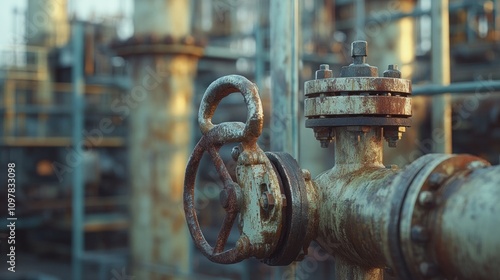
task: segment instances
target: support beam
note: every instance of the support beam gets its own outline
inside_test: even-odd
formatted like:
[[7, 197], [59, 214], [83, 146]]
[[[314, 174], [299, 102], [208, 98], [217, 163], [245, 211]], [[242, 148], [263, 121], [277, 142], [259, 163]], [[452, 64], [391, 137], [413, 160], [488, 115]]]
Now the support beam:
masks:
[[[432, 71], [432, 83], [440, 85], [448, 85], [450, 82], [450, 59], [449, 36], [449, 0], [437, 0], [432, 2], [431, 10], [432, 28], [431, 38], [432, 42], [432, 61], [431, 65]], [[432, 104], [432, 135], [441, 135], [440, 139], [433, 139], [434, 143], [433, 152], [438, 153], [452, 153], [451, 101], [451, 97], [449, 93], [434, 97]]]
[[84, 250], [84, 199], [85, 195], [84, 190], [84, 180], [83, 176], [84, 172], [83, 155], [83, 125], [84, 97], [83, 90], [84, 86], [83, 69], [83, 39], [84, 31], [83, 23], [76, 21], [71, 25], [73, 26], [72, 33], [73, 62], [72, 73], [73, 98], [72, 102], [73, 116], [72, 135], [73, 143], [72, 147], [79, 160], [73, 171], [72, 186], [72, 271], [72, 279], [77, 280], [82, 279], [82, 258]]
[[272, 104], [271, 129], [271, 150], [288, 152], [298, 159], [298, 126], [297, 122], [298, 116], [298, 83], [299, 47], [298, 40], [300, 36], [299, 0], [273, 0], [271, 3], [270, 13], [271, 35], [271, 84]]

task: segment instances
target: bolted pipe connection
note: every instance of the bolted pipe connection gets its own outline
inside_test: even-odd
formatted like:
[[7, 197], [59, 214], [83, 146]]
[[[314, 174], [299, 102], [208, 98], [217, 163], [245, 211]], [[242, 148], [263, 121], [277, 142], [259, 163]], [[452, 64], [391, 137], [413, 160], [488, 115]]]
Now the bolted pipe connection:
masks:
[[368, 52], [368, 45], [366, 41], [354, 41], [351, 45], [351, 55], [354, 61], [349, 65], [341, 67], [340, 77], [335, 77], [327, 64], [322, 64], [315, 74], [315, 79], [305, 83], [305, 95], [304, 106], [306, 119], [306, 127], [313, 128], [315, 137], [321, 143], [321, 147], [327, 148], [337, 135], [336, 128], [343, 127], [372, 127], [377, 130], [383, 129], [382, 135], [391, 147], [395, 147], [411, 123], [410, 119], [411, 115], [411, 84], [409, 80], [403, 79], [397, 65], [392, 64], [383, 72], [383, 77], [379, 77], [377, 68], [366, 63]]

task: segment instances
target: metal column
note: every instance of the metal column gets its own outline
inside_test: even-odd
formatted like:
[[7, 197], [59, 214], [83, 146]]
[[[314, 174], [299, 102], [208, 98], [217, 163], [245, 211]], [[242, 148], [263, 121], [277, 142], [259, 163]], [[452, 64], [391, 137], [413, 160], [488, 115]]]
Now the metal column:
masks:
[[[432, 83], [440, 85], [448, 85], [450, 82], [450, 59], [449, 36], [449, 0], [437, 0], [432, 2], [431, 10], [432, 28], [431, 38], [432, 42]], [[436, 135], [441, 136], [440, 139], [433, 139], [434, 145], [434, 152], [439, 153], [452, 153], [451, 98], [450, 94], [446, 93], [442, 95], [434, 97], [432, 104], [432, 134], [434, 138]]]
[[[271, 123], [271, 151], [284, 151], [289, 153], [297, 159], [299, 155], [298, 136], [298, 71], [299, 57], [298, 40], [300, 37], [299, 0], [272, 0], [270, 4], [270, 12], [269, 16], [270, 20], [271, 56], [270, 55], [272, 108]], [[280, 279], [284, 274], [295, 275], [295, 265], [292, 264], [286, 268], [278, 269], [276, 279]]]
[[286, 151], [298, 159], [298, 126], [297, 122], [298, 116], [298, 75], [299, 55], [298, 40], [300, 36], [299, 4], [299, 0], [272, 0], [270, 6], [271, 44], [271, 83], [272, 105], [271, 128], [271, 151]]
[[190, 150], [194, 84], [198, 58], [202, 53], [202, 48], [196, 45], [196, 40], [190, 36], [191, 28], [191, 1], [177, 0], [160, 0], [146, 1], [135, 0], [134, 39], [124, 42], [116, 49], [119, 54], [126, 57], [131, 65], [133, 85], [129, 95], [130, 133], [131, 206], [131, 225], [130, 234], [133, 276], [138, 279], [185, 279], [190, 274], [191, 268], [189, 232], [184, 221], [183, 202], [183, 191], [184, 171]]
[[84, 172], [83, 155], [83, 118], [84, 102], [83, 85], [84, 81], [83, 74], [83, 23], [76, 21], [73, 24], [72, 37], [73, 61], [72, 73], [73, 101], [72, 107], [73, 111], [73, 123], [72, 138], [73, 142], [72, 147], [77, 157], [79, 157], [79, 163], [75, 166], [73, 171], [72, 192], [72, 270], [73, 280], [77, 280], [81, 279], [82, 273], [82, 258], [84, 250], [84, 182], [83, 174]]

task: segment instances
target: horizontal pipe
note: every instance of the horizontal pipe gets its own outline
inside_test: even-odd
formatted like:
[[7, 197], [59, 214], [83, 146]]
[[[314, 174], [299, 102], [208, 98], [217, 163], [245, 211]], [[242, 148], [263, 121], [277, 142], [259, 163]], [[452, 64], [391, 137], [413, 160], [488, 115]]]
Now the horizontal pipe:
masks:
[[458, 174], [443, 187], [442, 194], [443, 205], [437, 210], [432, 234], [434, 254], [440, 271], [448, 279], [491, 279], [500, 275], [500, 216], [500, 166], [476, 169], [475, 171]]
[[430, 96], [447, 93], [455, 94], [468, 93], [485, 93], [490, 92], [500, 91], [500, 80], [490, 80], [488, 81], [482, 81], [466, 82], [454, 83], [444, 86], [431, 84], [431, 85], [418, 86], [413, 88], [412, 93], [413, 95], [426, 96]]

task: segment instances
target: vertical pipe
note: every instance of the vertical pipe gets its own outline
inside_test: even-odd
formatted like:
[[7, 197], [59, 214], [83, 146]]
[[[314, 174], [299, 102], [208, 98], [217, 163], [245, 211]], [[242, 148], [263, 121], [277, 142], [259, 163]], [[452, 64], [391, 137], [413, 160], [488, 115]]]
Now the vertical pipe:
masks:
[[[433, 84], [446, 85], [450, 84], [450, 63], [449, 40], [449, 0], [437, 0], [432, 2], [431, 10], [432, 30], [431, 34], [432, 46], [432, 80]], [[432, 108], [432, 131], [434, 147], [433, 148], [436, 153], [452, 153], [451, 108], [451, 97], [449, 93], [433, 97]]]
[[356, 22], [355, 20], [356, 28], [355, 26], [356, 34], [356, 40], [365, 40], [364, 25], [365, 27], [365, 0], [356, 0], [355, 6]]
[[73, 172], [72, 192], [72, 270], [73, 280], [77, 280], [81, 279], [82, 271], [81, 259], [84, 251], [84, 231], [83, 223], [84, 207], [83, 203], [84, 197], [84, 188], [83, 171], [84, 165], [82, 161], [83, 145], [83, 112], [84, 106], [83, 83], [83, 66], [82, 62], [83, 54], [83, 28], [82, 23], [76, 21], [73, 23], [72, 38], [73, 58], [72, 77], [73, 99], [72, 97], [73, 119], [73, 123], [72, 138], [74, 153], [80, 157], [80, 164], [76, 165]]
[[[299, 25], [299, 4], [298, 0], [272, 0], [270, 4], [270, 11], [269, 16], [270, 20], [271, 56], [270, 54], [271, 74], [271, 86], [272, 104], [271, 127], [271, 151], [284, 151], [290, 153], [294, 158], [298, 159], [298, 126], [297, 122], [298, 104], [298, 69], [299, 57], [298, 53]], [[293, 264], [285, 268], [279, 269], [275, 276], [281, 278], [284, 274], [295, 275], [295, 265]]]
[[286, 151], [298, 159], [298, 127], [297, 122], [298, 102], [298, 45], [299, 31], [298, 0], [272, 0], [270, 10], [271, 40], [271, 84], [272, 104], [271, 129], [271, 151]]
[[[130, 63], [133, 84], [130, 94], [130, 141], [131, 217], [130, 240], [133, 275], [138, 279], [186, 279], [191, 272], [191, 240], [185, 221], [183, 209], [183, 191], [184, 171], [190, 150], [194, 81], [196, 73], [198, 57], [203, 50], [187, 43], [191, 41], [191, 1], [179, 0], [155, 0], [147, 1], [135, 0], [134, 21], [134, 35], [142, 44], [138, 46], [133, 44], [127, 45], [123, 49]], [[155, 267], [167, 268], [160, 270], [151, 270]], [[161, 270], [168, 271], [168, 275], [162, 275]]]

